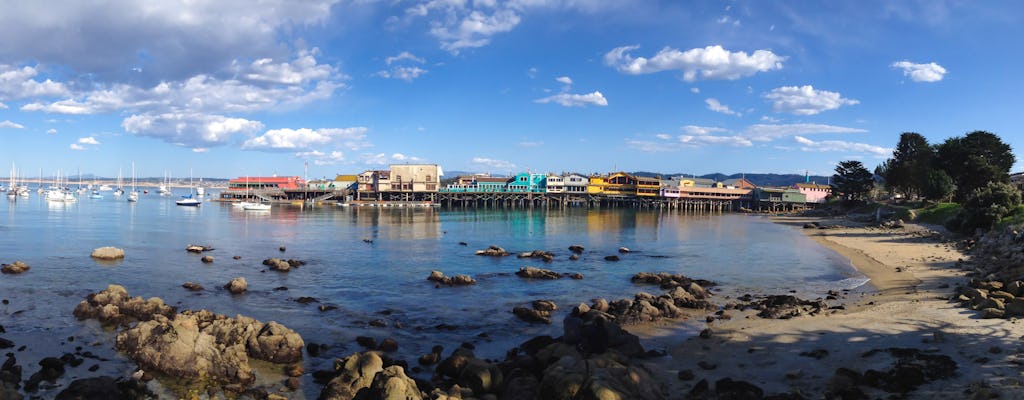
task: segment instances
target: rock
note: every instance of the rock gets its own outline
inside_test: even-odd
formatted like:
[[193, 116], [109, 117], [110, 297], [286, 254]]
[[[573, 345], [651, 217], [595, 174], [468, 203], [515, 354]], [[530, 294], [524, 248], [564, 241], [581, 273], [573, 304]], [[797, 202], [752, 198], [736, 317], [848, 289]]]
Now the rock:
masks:
[[55, 399], [60, 400], [101, 399], [138, 399], [155, 398], [155, 395], [146, 388], [145, 384], [133, 380], [117, 379], [107, 376], [94, 377], [74, 380], [65, 389], [58, 393]]
[[630, 253], [630, 249], [625, 247], [620, 247], [618, 250], [619, 253], [622, 254]]
[[604, 257], [604, 260], [609, 261], [618, 261], [620, 260], [619, 256], [614, 255], [611, 255]]
[[247, 289], [247, 284], [246, 280], [242, 277], [238, 277], [233, 279], [223, 287], [229, 290], [230, 293], [235, 294], [239, 294], [244, 293]]
[[520, 270], [515, 273], [518, 277], [529, 279], [546, 279], [550, 280], [559, 279], [561, 275], [553, 271], [545, 269], [536, 268], [536, 267], [527, 266], [525, 267], [521, 267]]
[[91, 253], [91, 257], [96, 259], [105, 260], [113, 260], [122, 259], [125, 257], [125, 253], [123, 249], [112, 247], [102, 247], [96, 249]]
[[236, 255], [232, 257], [234, 260], [240, 260], [242, 257], [238, 255]]
[[296, 266], [288, 261], [277, 258], [270, 258], [263, 260], [262, 264], [269, 267], [270, 269], [282, 272], [286, 272], [290, 271], [292, 267]]
[[378, 350], [385, 352], [393, 352], [397, 351], [399, 346], [397, 342], [391, 338], [386, 338], [379, 344]]
[[472, 285], [478, 282], [470, 276], [461, 274], [450, 277], [446, 277], [442, 272], [434, 270], [428, 277], [427, 280], [450, 286], [459, 286]]
[[191, 291], [200, 291], [205, 290], [203, 286], [197, 283], [191, 282], [187, 282], [183, 284], [182, 283], [182, 287], [187, 289]]
[[695, 376], [692, 370], [686, 369], [687, 370], [682, 370], [678, 371], [677, 376], [678, 379], [682, 381], [689, 381], [694, 380]]
[[522, 320], [533, 323], [538, 323], [551, 324], [550, 312], [537, 310], [524, 307], [515, 307], [512, 311], [515, 316]]
[[572, 254], [569, 258], [569, 260], [575, 261], [579, 259], [579, 255], [577, 254]]
[[335, 362], [335, 371], [337, 375], [329, 381], [322, 390], [319, 398], [323, 400], [344, 399], [354, 399], [360, 390], [370, 387], [377, 373], [384, 370], [383, 361], [380, 356], [373, 352], [354, 353], [345, 359], [340, 359]]
[[214, 258], [211, 256], [206, 255], [208, 256], [202, 256], [201, 261], [204, 263], [212, 263], [214, 262]]
[[403, 368], [396, 365], [385, 368], [374, 376], [366, 394], [368, 398], [378, 399], [399, 400], [421, 400], [423, 396], [414, 380], [406, 375]]
[[572, 252], [578, 254], [580, 254], [584, 252], [584, 246], [580, 245], [571, 245], [567, 248]]
[[290, 377], [298, 377], [304, 374], [305, 372], [303, 365], [300, 363], [296, 363], [294, 364], [289, 364], [285, 366], [284, 371], [285, 374]]
[[488, 249], [476, 251], [476, 255], [489, 256], [500, 257], [507, 256], [510, 254], [506, 250], [500, 247], [495, 245], [491, 245]]
[[764, 397], [764, 391], [760, 388], [746, 381], [735, 381], [729, 378], [725, 378], [718, 380], [715, 384], [715, 392], [721, 399], [750, 400], [758, 400]]
[[152, 298], [145, 300], [141, 297], [130, 297], [124, 287], [119, 285], [109, 285], [105, 290], [91, 294], [83, 301], [78, 304], [73, 313], [79, 320], [94, 318], [105, 324], [120, 324], [129, 322], [133, 320], [146, 321], [153, 319], [158, 316], [169, 317], [177, 313], [174, 307], [166, 306], [160, 298]]
[[652, 375], [648, 370], [641, 366], [632, 364], [620, 357], [607, 354], [581, 359], [571, 356], [562, 357], [544, 370], [539, 389], [540, 398], [577, 399], [659, 399], [666, 398], [664, 387]]
[[813, 315], [828, 309], [827, 304], [820, 300], [813, 301], [800, 299], [791, 295], [771, 295], [762, 300], [751, 303], [750, 306], [761, 311], [757, 315], [762, 318], [773, 319], [787, 319], [799, 316], [805, 314], [809, 314]]
[[289, 377], [289, 378], [285, 380], [285, 387], [286, 387], [290, 390], [294, 391], [298, 390], [301, 386], [301, 381], [296, 377]]
[[532, 306], [535, 310], [548, 312], [557, 310], [557, 305], [553, 301], [547, 300], [536, 300], [532, 302]]
[[441, 354], [438, 352], [432, 352], [423, 355], [419, 357], [418, 362], [421, 365], [427, 366], [437, 364], [440, 360]]
[[3, 264], [0, 267], [0, 271], [4, 274], [19, 274], [24, 272], [30, 269], [28, 265], [22, 261], [16, 261], [11, 264]]
[[585, 354], [602, 354], [609, 349], [615, 350], [619, 353], [628, 356], [638, 356], [645, 353], [638, 337], [626, 331], [618, 324], [610, 320], [611, 316], [598, 310], [588, 309], [584, 304], [574, 308], [572, 313], [566, 316], [563, 321], [563, 336], [562, 341], [566, 344], [575, 346]]
[[284, 246], [280, 246], [279, 249], [280, 252], [284, 252], [286, 251], [286, 247]]
[[478, 359], [471, 358], [462, 369], [458, 378], [458, 383], [463, 386], [468, 387], [476, 394], [481, 394], [493, 392], [500, 388], [503, 382], [503, 374], [500, 368], [496, 365], [490, 364]]
[[200, 253], [207, 251], [211, 251], [214, 250], [213, 247], [206, 245], [201, 245], [189, 244], [186, 248], [187, 252]]
[[377, 343], [375, 339], [371, 337], [365, 336], [357, 336], [356, 339], [357, 344], [367, 349], [377, 349]]
[[803, 225], [803, 229], [818, 229], [819, 227], [819, 225], [818, 224], [814, 222], [810, 222]]
[[0, 349], [3, 349], [12, 348], [16, 345], [14, 342], [8, 339], [2, 338], [0, 338]]

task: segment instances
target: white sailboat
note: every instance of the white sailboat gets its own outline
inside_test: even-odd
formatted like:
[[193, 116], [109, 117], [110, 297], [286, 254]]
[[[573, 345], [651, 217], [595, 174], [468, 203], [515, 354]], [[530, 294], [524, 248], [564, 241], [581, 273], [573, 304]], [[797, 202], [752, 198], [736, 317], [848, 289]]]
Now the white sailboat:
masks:
[[17, 193], [16, 170], [15, 165], [16, 164], [12, 163], [12, 167], [10, 171], [9, 178], [9, 182], [7, 190], [7, 194], [8, 198], [13, 199], [17, 198]]
[[114, 197], [119, 197], [123, 195], [124, 193], [122, 181], [122, 177], [121, 170], [119, 167], [119, 171], [117, 181], [117, 186], [113, 193]]
[[170, 196], [171, 194], [171, 190], [170, 192], [169, 187], [168, 180], [169, 180], [167, 172], [165, 170], [165, 175], [163, 184], [159, 186], [158, 190], [158, 194], [161, 196]]
[[201, 205], [201, 200], [194, 197], [194, 188], [192, 182], [192, 174], [190, 169], [190, 185], [189, 183], [190, 192], [188, 195], [182, 196], [182, 199], [175, 201], [176, 205], [182, 206], [186, 206], [197, 207]]
[[132, 162], [132, 183], [131, 192], [129, 192], [127, 199], [128, 202], [137, 202], [139, 198], [139, 194], [136, 188], [136, 182], [134, 162]]

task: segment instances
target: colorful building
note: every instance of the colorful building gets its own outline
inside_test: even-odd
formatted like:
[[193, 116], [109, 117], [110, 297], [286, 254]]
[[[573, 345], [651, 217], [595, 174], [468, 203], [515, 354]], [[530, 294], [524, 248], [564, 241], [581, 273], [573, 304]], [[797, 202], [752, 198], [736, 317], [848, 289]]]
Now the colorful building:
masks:
[[547, 175], [523, 172], [516, 175], [509, 181], [507, 188], [509, 192], [546, 193], [546, 183]]
[[794, 184], [793, 188], [797, 189], [800, 193], [804, 194], [808, 203], [824, 203], [826, 199], [831, 193], [831, 188], [827, 185], [821, 185], [814, 183], [799, 183]]
[[281, 189], [298, 189], [307, 187], [305, 181], [300, 177], [296, 176], [282, 177], [273, 176], [271, 177], [240, 177], [230, 180], [228, 186], [228, 190], [239, 190], [243, 191], [250, 190]]

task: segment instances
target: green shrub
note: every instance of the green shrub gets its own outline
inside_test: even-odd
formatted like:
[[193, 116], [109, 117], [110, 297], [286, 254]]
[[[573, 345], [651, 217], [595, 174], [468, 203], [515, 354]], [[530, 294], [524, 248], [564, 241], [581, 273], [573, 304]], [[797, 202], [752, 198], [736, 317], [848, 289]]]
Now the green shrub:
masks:
[[924, 223], [942, 225], [958, 214], [961, 209], [959, 204], [955, 203], [939, 203], [916, 211], [917, 216], [916, 221]]

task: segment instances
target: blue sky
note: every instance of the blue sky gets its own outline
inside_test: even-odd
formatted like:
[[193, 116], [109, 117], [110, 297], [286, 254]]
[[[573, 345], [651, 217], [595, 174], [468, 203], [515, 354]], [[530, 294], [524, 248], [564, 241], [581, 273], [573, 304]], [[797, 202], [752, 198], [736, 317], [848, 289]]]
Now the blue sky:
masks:
[[696, 173], [804, 173], [830, 175], [839, 160], [860, 159], [870, 170], [889, 156], [901, 132], [918, 131], [934, 143], [979, 129], [998, 134], [1016, 150], [1024, 149], [1024, 136], [1019, 130], [1024, 82], [1021, 78], [1024, 3], [1009, 1], [847, 1], [843, 2], [765, 1], [434, 0], [424, 1], [260, 0], [159, 1], [111, 0], [98, 3], [0, 0], [0, 163], [15, 163], [26, 175], [52, 174], [58, 169], [112, 176], [134, 161], [139, 176], [186, 176], [231, 177], [242, 175], [302, 175], [308, 161], [310, 178], [382, 168], [391, 163], [440, 163], [445, 169], [501, 173], [522, 171], [591, 173], [618, 170]]

